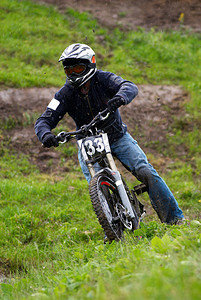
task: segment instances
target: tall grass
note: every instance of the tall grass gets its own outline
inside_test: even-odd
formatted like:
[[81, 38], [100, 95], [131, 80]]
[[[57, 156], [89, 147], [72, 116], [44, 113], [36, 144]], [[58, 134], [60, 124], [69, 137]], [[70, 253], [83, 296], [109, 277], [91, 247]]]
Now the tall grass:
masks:
[[[12, 173], [16, 168], [15, 158], [6, 156], [0, 163], [1, 171], [7, 159], [7, 171], [1, 174], [0, 187], [0, 228], [0, 274], [4, 274], [4, 278], [0, 285], [0, 299], [91, 299], [132, 299], [136, 295], [141, 299], [179, 299], [185, 295], [183, 299], [199, 299], [200, 291], [200, 228], [201, 224], [197, 221], [192, 221], [187, 225], [179, 226], [168, 226], [154, 221], [142, 223], [141, 228], [134, 233], [126, 233], [123, 243], [103, 244], [103, 233], [96, 219], [89, 199], [87, 183], [74, 174], [47, 175], [38, 173], [37, 168], [33, 168], [25, 157], [19, 158], [17, 162], [19, 169], [18, 175]], [[135, 236], [141, 236], [140, 240]]]

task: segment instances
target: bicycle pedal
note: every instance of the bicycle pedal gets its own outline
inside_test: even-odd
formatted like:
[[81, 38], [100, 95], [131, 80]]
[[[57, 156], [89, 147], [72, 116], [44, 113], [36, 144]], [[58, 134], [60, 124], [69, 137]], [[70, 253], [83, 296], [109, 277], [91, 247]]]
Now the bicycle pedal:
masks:
[[139, 195], [143, 193], [148, 191], [148, 190], [145, 184], [140, 184], [138, 185], [133, 187], [134, 191], [137, 195]]

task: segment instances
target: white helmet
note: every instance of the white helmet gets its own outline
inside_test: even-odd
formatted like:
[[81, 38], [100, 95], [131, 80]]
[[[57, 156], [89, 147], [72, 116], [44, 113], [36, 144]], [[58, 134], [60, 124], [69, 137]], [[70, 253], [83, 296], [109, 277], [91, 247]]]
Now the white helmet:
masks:
[[78, 44], [73, 44], [67, 47], [62, 54], [58, 62], [62, 61], [65, 73], [69, 82], [72, 86], [79, 87], [81, 86], [89, 80], [96, 72], [97, 71], [96, 66], [95, 53], [88, 45], [82, 44], [76, 43]]

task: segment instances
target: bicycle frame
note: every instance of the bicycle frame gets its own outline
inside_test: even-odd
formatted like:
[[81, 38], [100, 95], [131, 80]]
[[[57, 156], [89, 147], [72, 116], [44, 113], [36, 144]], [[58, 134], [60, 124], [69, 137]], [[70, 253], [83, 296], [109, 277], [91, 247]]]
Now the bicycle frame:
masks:
[[[98, 130], [97, 127], [98, 123], [107, 119], [111, 112], [107, 109], [98, 114], [88, 125], [85, 125], [78, 130], [73, 132], [62, 132], [57, 135], [57, 138], [60, 143], [68, 142], [71, 138], [74, 138], [79, 135], [82, 135], [82, 138], [77, 141], [78, 146], [87, 165], [92, 178], [100, 172], [105, 172], [114, 182], [122, 202], [126, 210], [127, 217], [132, 220], [136, 219], [133, 209], [123, 182], [120, 174], [117, 168], [111, 152], [107, 134], [103, 131]], [[96, 173], [94, 166], [97, 162], [101, 166], [100, 170]]]

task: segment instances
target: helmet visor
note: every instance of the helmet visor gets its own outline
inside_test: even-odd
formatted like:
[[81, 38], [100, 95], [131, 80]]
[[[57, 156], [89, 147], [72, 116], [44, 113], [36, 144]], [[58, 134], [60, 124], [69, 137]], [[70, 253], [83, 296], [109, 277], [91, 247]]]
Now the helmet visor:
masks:
[[64, 70], [67, 76], [71, 76], [74, 72], [74, 74], [79, 74], [79, 75], [83, 73], [86, 69], [86, 66], [83, 64], [75, 64], [77, 65], [70, 66], [66, 66], [65, 65]]

